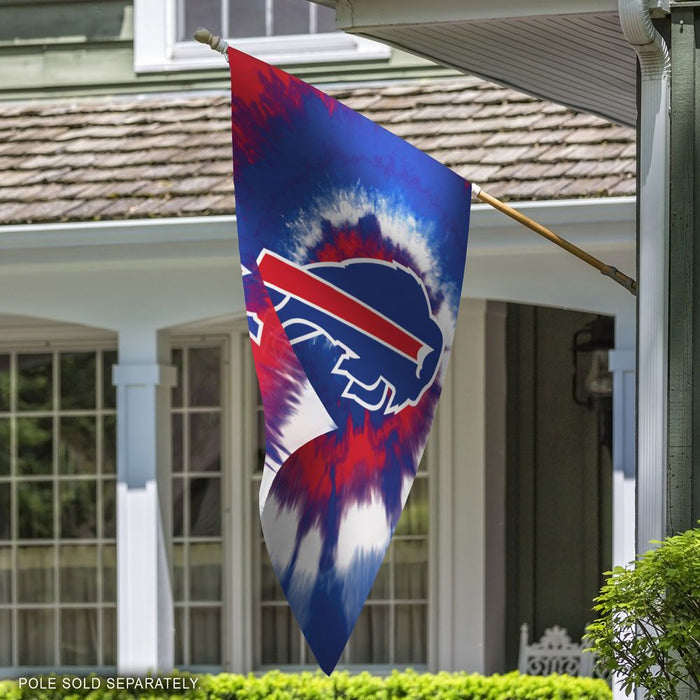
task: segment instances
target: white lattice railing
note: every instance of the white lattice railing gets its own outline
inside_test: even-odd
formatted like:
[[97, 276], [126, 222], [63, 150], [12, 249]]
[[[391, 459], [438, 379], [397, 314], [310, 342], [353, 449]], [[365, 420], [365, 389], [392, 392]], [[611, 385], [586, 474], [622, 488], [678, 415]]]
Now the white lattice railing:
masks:
[[586, 650], [588, 645], [573, 643], [566, 629], [556, 626], [546, 629], [539, 642], [529, 643], [529, 626], [524, 622], [521, 627], [518, 669], [521, 673], [531, 675], [567, 674], [577, 676], [590, 676], [608, 680], [609, 673], [597, 664], [596, 655], [592, 652]]

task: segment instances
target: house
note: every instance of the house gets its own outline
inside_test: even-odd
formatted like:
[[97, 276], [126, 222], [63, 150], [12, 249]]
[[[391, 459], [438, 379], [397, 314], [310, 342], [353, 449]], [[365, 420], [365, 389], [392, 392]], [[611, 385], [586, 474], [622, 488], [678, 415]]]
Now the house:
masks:
[[[249, 351], [237, 256], [226, 67], [220, 56], [187, 42], [189, 23], [228, 28], [241, 45], [298, 73], [498, 196], [514, 201], [533, 218], [630, 275], [635, 271], [635, 135], [631, 128], [431, 65], [390, 48], [333, 32], [327, 9], [300, 0], [249, 12], [236, 2], [209, 3], [216, 15], [197, 17], [198, 3], [132, 0], [64, 3], [2, 4], [0, 132], [0, 665], [4, 676], [47, 670], [142, 672], [149, 668], [244, 671], [314, 664], [274, 579], [260, 536], [256, 505], [261, 463], [261, 412]], [[427, 453], [388, 556], [342, 662], [349, 668], [413, 667], [494, 672], [515, 666], [519, 623], [527, 621], [536, 634], [557, 623], [580, 637], [603, 571], [634, 554], [634, 299], [627, 291], [482, 204], [472, 212], [466, 279], [451, 366]], [[587, 399], [585, 376], [606, 358], [592, 351], [610, 351], [615, 406]], [[599, 316], [612, 319], [615, 336], [596, 348], [579, 341], [591, 338]]]

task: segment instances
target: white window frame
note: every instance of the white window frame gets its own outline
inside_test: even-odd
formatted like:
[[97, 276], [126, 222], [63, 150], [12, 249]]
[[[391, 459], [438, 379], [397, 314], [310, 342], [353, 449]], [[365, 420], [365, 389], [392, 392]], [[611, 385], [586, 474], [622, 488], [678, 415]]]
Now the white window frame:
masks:
[[[54, 529], [53, 537], [43, 540], [45, 546], [52, 546], [54, 599], [50, 602], [22, 603], [17, 600], [17, 571], [13, 568], [12, 577], [13, 601], [4, 606], [11, 611], [13, 621], [12, 660], [19, 660], [18, 615], [20, 610], [50, 610], [54, 615], [54, 623], [60, 619], [61, 610], [76, 609], [89, 609], [102, 612], [97, 617], [97, 658], [104, 657], [104, 611], [116, 607], [117, 601], [106, 601], [103, 596], [103, 546], [114, 546], [116, 555], [116, 537], [105, 537], [103, 530], [104, 507], [102, 485], [105, 481], [105, 472], [85, 476], [85, 480], [93, 480], [96, 486], [97, 533], [94, 538], [62, 539]], [[61, 328], [47, 325], [43, 327], [10, 327], [0, 342], [0, 353], [17, 356], [21, 354], [59, 354], [63, 352], [108, 352], [117, 350], [117, 343], [109, 338], [110, 334], [101, 332], [92, 333], [76, 328]], [[57, 599], [59, 571], [59, 547], [73, 545], [97, 546], [97, 597], [96, 601], [69, 603]], [[65, 673], [83, 675], [89, 673], [108, 674], [116, 671], [116, 665], [103, 664], [90, 667], [51, 664], [44, 666], [0, 666], [0, 679], [14, 678], [20, 670], [25, 674], [52, 673]], [[117, 416], [117, 408], [105, 408], [102, 397], [102, 380], [96, 382], [96, 409], [61, 410], [56, 404], [40, 413], [50, 415], [54, 423], [54, 436], [57, 422], [62, 415], [89, 413], [95, 416]], [[54, 506], [58, 498], [55, 486], [61, 482], [61, 474], [53, 472], [43, 478], [28, 478], [12, 473], [6, 479], [7, 484], [19, 481], [50, 480], [54, 485]], [[54, 659], [60, 658], [60, 623], [54, 624], [53, 649]], [[4, 546], [10, 546], [14, 553], [18, 547], [28, 545], [17, 537], [4, 541]], [[103, 458], [100, 433], [97, 433], [97, 461], [102, 462]], [[58, 394], [58, 375], [53, 373], [52, 398]], [[26, 415], [15, 407], [8, 414], [16, 418]], [[96, 376], [101, 377], [103, 367], [98, 363]], [[17, 501], [13, 507], [13, 520], [17, 518]], [[117, 471], [106, 479], [117, 481]], [[54, 461], [58, 447], [54, 440]], [[16, 367], [13, 366], [13, 383], [16, 377]], [[27, 417], [39, 412], [26, 411]], [[59, 516], [54, 511], [54, 520]]]
[[[183, 351], [192, 349], [217, 347], [221, 352], [220, 373], [220, 402], [218, 413], [220, 417], [221, 443], [220, 500], [221, 530], [217, 536], [194, 536], [188, 532], [183, 520], [183, 534], [176, 536], [171, 532], [169, 536], [172, 544], [180, 544], [188, 548], [195, 543], [218, 543], [221, 548], [221, 580], [222, 592], [221, 601], [191, 601], [189, 589], [190, 573], [189, 569], [190, 559], [187, 554], [184, 576], [185, 599], [174, 601], [173, 608], [175, 612], [179, 609], [190, 610], [199, 607], [221, 607], [221, 663], [216, 665], [191, 664], [191, 658], [184, 661], [180, 668], [195, 673], [219, 673], [230, 669], [230, 664], [227, 638], [231, 635], [228, 597], [227, 592], [231, 585], [229, 577], [232, 568], [229, 562], [228, 548], [230, 544], [227, 539], [238, 525], [229, 522], [231, 485], [231, 461], [228, 433], [230, 429], [229, 373], [231, 352], [229, 334], [210, 330], [201, 335], [184, 334], [170, 336], [170, 354], [175, 348]], [[186, 416], [204, 411], [212, 413], [215, 407], [198, 408], [189, 405], [184, 394], [188, 385], [183, 364], [182, 383], [183, 398], [181, 406], [170, 405], [170, 415], [181, 414], [184, 420]], [[185, 467], [180, 477], [196, 478], [204, 476]], [[189, 634], [190, 626], [187, 621], [181, 634]], [[192, 653], [190, 640], [185, 642], [190, 657]], [[170, 469], [170, 479], [175, 478], [171, 460]], [[183, 450], [183, 461], [188, 458]]]
[[[222, 68], [221, 57], [194, 41], [177, 42], [177, 0], [134, 0], [134, 70], [138, 73], [207, 69]], [[266, 62], [277, 65], [289, 65], [367, 60], [387, 60], [392, 50], [387, 46], [365, 38], [339, 32], [237, 39], [228, 43]]]

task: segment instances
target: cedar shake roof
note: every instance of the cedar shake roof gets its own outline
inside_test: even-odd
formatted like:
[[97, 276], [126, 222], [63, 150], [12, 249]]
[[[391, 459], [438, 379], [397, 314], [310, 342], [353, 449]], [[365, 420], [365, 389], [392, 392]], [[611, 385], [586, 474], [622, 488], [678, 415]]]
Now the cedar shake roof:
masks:
[[[194, 96], [159, 96], [133, 98], [0, 104], [0, 224], [231, 214], [235, 210], [231, 172], [230, 108], [228, 95]], [[466, 78], [328, 90], [330, 94], [403, 138], [494, 195], [510, 201], [584, 197], [633, 195], [635, 191], [635, 133], [630, 129], [473, 78]]]

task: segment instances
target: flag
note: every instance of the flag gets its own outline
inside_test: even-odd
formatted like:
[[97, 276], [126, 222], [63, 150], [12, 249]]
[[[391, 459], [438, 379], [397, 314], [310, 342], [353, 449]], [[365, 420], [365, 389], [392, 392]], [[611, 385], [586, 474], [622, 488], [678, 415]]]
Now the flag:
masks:
[[408, 496], [434, 417], [452, 343], [464, 272], [471, 194], [470, 184], [422, 152], [306, 83], [229, 47], [235, 192], [243, 286], [255, 365], [263, 403], [266, 451], [259, 501], [263, 533], [272, 564], [292, 610], [321, 668], [328, 674], [335, 668], [372, 586]]

